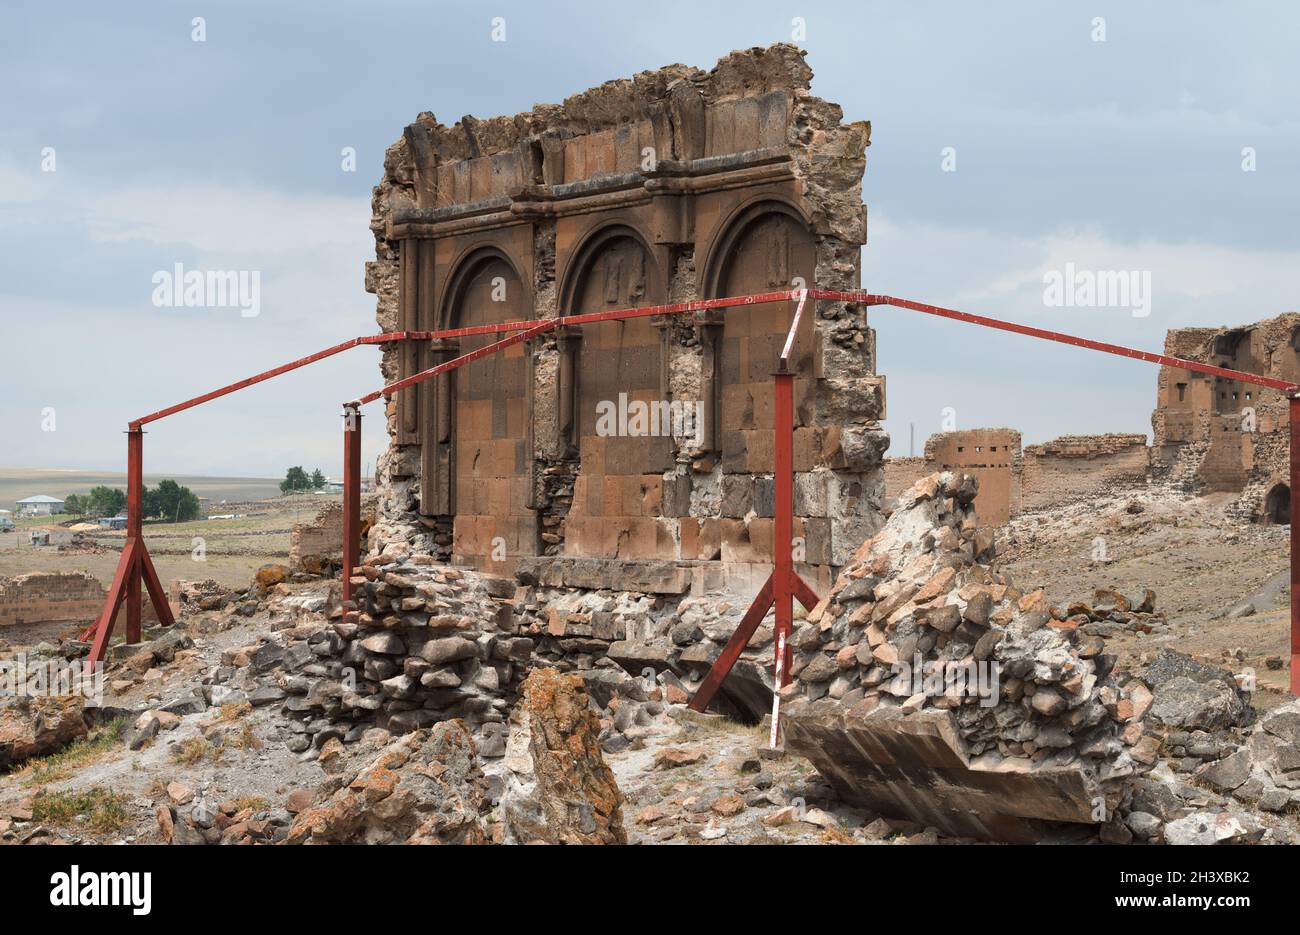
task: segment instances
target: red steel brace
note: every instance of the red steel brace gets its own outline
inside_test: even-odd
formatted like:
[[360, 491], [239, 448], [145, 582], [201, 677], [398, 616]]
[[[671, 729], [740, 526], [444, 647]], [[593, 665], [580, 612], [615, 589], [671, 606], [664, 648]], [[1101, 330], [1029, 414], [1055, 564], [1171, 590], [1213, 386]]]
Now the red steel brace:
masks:
[[1292, 394], [1289, 404], [1290, 440], [1289, 451], [1290, 528], [1290, 653], [1289, 668], [1291, 693], [1300, 697], [1300, 491], [1297, 487], [1300, 482], [1300, 396]]
[[90, 653], [85, 664], [87, 673], [104, 658], [119, 609], [125, 602], [127, 615], [127, 642], [138, 642], [141, 635], [141, 583], [147, 588], [160, 623], [166, 626], [174, 625], [174, 618], [144, 541], [142, 530], [143, 485], [142, 476], [142, 457], [143, 425], [189, 409], [358, 346], [379, 344], [425, 337], [429, 332], [392, 332], [355, 338], [155, 412], [128, 423], [127, 520], [127, 538], [100, 616], [78, 636], [83, 640], [93, 640]]
[[[723, 651], [715, 661], [689, 703], [691, 710], [705, 711], [769, 608], [775, 611], [774, 648], [774, 680], [777, 691], [789, 684], [792, 659], [793, 600], [797, 598], [809, 611], [817, 604], [817, 595], [793, 568], [793, 488], [794, 374], [790, 369], [790, 359], [808, 295], [808, 290], [795, 290], [789, 294], [798, 303], [774, 375], [774, 465], [773, 571], [754, 599]], [[770, 745], [779, 746], [779, 695], [774, 694]]]
[[[145, 545], [141, 529], [142, 477], [141, 426], [358, 346], [409, 340], [434, 340], [475, 335], [532, 332], [511, 336], [523, 341], [552, 327], [788, 301], [821, 300], [897, 307], [1013, 333], [1275, 389], [1290, 396], [1291, 566], [1291, 692], [1300, 695], [1300, 497], [1295, 490], [1300, 476], [1300, 385], [1262, 376], [898, 298], [858, 291], [792, 289], [740, 296], [437, 331], [402, 331], [359, 337], [137, 419], [128, 425], [128, 537], [100, 618], [82, 634], [82, 639], [96, 638], [87, 665], [103, 658], [118, 607], [128, 604], [128, 638], [138, 638], [141, 582], [148, 588], [162, 623], [171, 624], [171, 614]], [[693, 708], [704, 694], [711, 698], [747, 640], [780, 593], [790, 593], [809, 609], [816, 604], [816, 595], [800, 577], [792, 572], [782, 577], [775, 569], [691, 702]], [[370, 401], [470, 361], [459, 358], [391, 385], [356, 402]], [[477, 359], [516, 341], [505, 339], [464, 357]], [[359, 531], [360, 468], [353, 482], [358, 515], [354, 529]], [[358, 453], [360, 421], [356, 421], [356, 452], [344, 446], [349, 458]], [[778, 459], [784, 433], [782, 422], [777, 423]], [[773, 393], [783, 395], [781, 376], [778, 372]], [[793, 338], [793, 327], [782, 356], [787, 359]], [[773, 526], [785, 522], [779, 509]], [[348, 568], [344, 569], [344, 588], [348, 591]], [[781, 564], [779, 547], [773, 565]], [[785, 665], [783, 679], [788, 679], [789, 668]]]
[[344, 447], [344, 490], [342, 596], [345, 616], [352, 609], [353, 588], [351, 579], [359, 567], [361, 479], [360, 474], [361, 424], [360, 407], [381, 397], [390, 398], [399, 391], [487, 356], [507, 347], [535, 337], [555, 327], [560, 319], [552, 319], [525, 330], [517, 331], [508, 337], [387, 385], [376, 391], [344, 404], [343, 413]]

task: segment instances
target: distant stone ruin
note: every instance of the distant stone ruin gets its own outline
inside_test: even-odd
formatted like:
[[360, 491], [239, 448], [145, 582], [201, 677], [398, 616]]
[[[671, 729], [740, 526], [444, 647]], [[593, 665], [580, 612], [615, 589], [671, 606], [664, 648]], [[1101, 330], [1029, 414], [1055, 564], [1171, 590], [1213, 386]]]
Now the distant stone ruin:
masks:
[[[1179, 369], [1162, 367], [1159, 375], [1157, 405], [1153, 415], [1153, 469], [1159, 478], [1191, 493], [1241, 492], [1236, 509], [1243, 518], [1264, 522], [1288, 522], [1290, 497], [1288, 464], [1289, 426], [1288, 401], [1280, 391]], [[1174, 329], [1167, 333], [1164, 353], [1196, 361], [1300, 383], [1300, 313], [1291, 313], [1239, 327]]]
[[1041, 444], [1021, 447], [1021, 433], [1009, 428], [982, 428], [934, 434], [927, 441], [924, 456], [885, 459], [886, 497], [891, 502], [921, 478], [938, 471], [956, 470], [978, 478], [980, 491], [975, 505], [980, 525], [1000, 525], [1024, 511], [1037, 511], [1145, 485], [1148, 469], [1148, 451], [1145, 435], [1120, 433], [1090, 436], [1066, 436]]

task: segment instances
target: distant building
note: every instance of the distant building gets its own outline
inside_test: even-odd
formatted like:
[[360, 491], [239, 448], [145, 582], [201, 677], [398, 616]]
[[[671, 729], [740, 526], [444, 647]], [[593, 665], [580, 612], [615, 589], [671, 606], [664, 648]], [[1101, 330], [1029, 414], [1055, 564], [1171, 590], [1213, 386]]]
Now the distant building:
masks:
[[36, 495], [16, 502], [16, 507], [19, 514], [27, 516], [42, 515], [52, 515], [64, 512], [65, 500], [43, 495]]

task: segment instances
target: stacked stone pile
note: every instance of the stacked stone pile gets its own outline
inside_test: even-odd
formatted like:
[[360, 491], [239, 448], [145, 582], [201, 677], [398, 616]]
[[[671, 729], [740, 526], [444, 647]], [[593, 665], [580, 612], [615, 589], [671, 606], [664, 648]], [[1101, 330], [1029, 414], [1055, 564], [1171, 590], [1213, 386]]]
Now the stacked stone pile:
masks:
[[987, 754], [1061, 767], [1078, 763], [1094, 769], [1102, 781], [1133, 773], [1141, 764], [1154, 762], [1154, 738], [1144, 738], [1143, 720], [1153, 698], [1142, 683], [1112, 672], [1113, 658], [1105, 653], [1103, 639], [1085, 630], [1078, 613], [1049, 605], [1042, 591], [1021, 592], [1007, 575], [984, 564], [995, 556], [992, 538], [978, 527], [973, 505], [978, 485], [973, 477], [947, 472], [923, 478], [901, 497], [886, 526], [859, 549], [830, 592], [793, 634], [793, 680], [784, 695], [807, 703], [827, 699], [861, 712], [882, 708], [950, 710], [970, 757]]
[[[620, 647], [648, 642], [667, 632], [663, 598], [654, 595], [606, 590], [595, 591], [525, 585], [518, 603], [522, 631], [536, 641], [535, 653], [539, 661], [562, 672], [587, 669], [613, 652], [614, 660], [636, 663], [639, 652], [621, 653]], [[653, 651], [644, 664], [667, 663], [668, 654]]]
[[351, 742], [376, 725], [398, 734], [459, 717], [483, 736], [484, 754], [498, 756], [504, 752], [505, 722], [532, 653], [535, 641], [517, 634], [512, 607], [502, 592], [514, 590], [510, 582], [434, 566], [430, 556], [398, 554], [368, 558], [354, 579], [355, 609], [329, 620], [323, 599], [301, 600], [287, 596], [275, 606], [292, 612], [257, 645], [227, 649], [219, 666], [205, 678], [205, 693], [210, 704], [279, 704], [290, 722], [290, 748], [299, 751], [320, 747], [333, 737]]
[[1153, 590], [1145, 588], [1141, 596], [1129, 597], [1112, 588], [1099, 588], [1094, 590], [1093, 601], [1072, 601], [1065, 608], [1066, 619], [1076, 624], [1086, 633], [1106, 638], [1122, 630], [1146, 633], [1161, 633], [1169, 631], [1164, 614], [1155, 610], [1156, 595]]

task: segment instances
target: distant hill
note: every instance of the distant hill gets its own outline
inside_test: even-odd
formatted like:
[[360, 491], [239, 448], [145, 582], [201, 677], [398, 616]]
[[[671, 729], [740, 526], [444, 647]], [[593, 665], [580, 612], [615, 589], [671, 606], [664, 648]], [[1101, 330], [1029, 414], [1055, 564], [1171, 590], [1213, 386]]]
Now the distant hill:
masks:
[[[97, 484], [125, 488], [125, 472], [96, 472], [50, 469], [0, 468], [0, 508], [13, 510], [15, 501], [38, 494], [64, 498], [71, 493], [84, 494]], [[218, 505], [222, 500], [239, 501], [265, 499], [279, 495], [279, 480], [271, 478], [216, 477], [146, 473], [143, 480], [147, 486], [156, 485], [161, 479], [170, 478], [189, 488], [198, 496]]]

